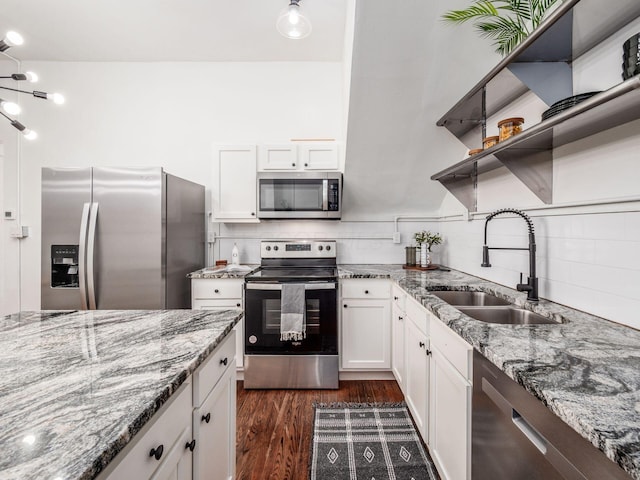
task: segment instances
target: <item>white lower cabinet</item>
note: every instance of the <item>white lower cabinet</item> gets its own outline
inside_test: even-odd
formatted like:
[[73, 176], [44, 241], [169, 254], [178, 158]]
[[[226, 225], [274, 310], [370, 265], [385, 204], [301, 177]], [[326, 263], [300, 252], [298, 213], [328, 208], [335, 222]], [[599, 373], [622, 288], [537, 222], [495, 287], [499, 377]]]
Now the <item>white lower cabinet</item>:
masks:
[[[192, 291], [191, 308], [203, 310], [223, 310], [237, 308], [243, 308], [243, 293], [244, 279], [234, 278], [215, 278], [211, 279], [203, 278], [192, 278], [191, 283]], [[239, 321], [234, 328], [236, 335], [236, 368], [243, 369], [244, 351], [244, 318]]]
[[236, 381], [236, 374], [234, 368], [227, 368], [226, 372], [199, 408], [194, 410], [193, 419], [193, 433], [198, 443], [194, 455], [194, 478], [205, 480], [230, 480], [235, 478], [235, 443]]
[[435, 463], [443, 480], [467, 480], [471, 478], [471, 432], [472, 370], [472, 347], [442, 323], [434, 319], [431, 331], [432, 353], [430, 369], [430, 418], [429, 447]]
[[[184, 431], [179, 440], [168, 453], [165, 460], [154, 474], [151, 480], [192, 480], [193, 476], [193, 454], [191, 450], [192, 444], [195, 448], [191, 434], [191, 428]], [[138, 478], [136, 477], [126, 477], [129, 478]]]
[[405, 344], [406, 352], [406, 379], [405, 396], [406, 402], [424, 442], [428, 444], [428, 420], [429, 398], [428, 394], [429, 384], [429, 340], [427, 336], [416, 324], [411, 318], [407, 318], [406, 323], [406, 340]]
[[395, 303], [392, 307], [391, 322], [392, 356], [391, 362], [392, 370], [395, 378], [402, 391], [406, 394], [406, 361], [405, 338], [405, 333], [406, 315]]
[[391, 366], [390, 283], [387, 279], [346, 279], [341, 282], [341, 296], [340, 347], [341, 368], [346, 369], [375, 370], [389, 370]]

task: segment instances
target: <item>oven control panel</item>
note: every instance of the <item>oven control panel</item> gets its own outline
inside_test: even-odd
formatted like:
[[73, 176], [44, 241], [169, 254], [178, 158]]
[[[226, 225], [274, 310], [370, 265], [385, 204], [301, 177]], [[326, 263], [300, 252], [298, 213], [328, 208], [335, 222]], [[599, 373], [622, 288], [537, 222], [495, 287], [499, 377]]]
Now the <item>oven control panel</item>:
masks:
[[336, 258], [336, 240], [269, 240], [267, 241], [262, 241], [260, 250], [261, 258]]

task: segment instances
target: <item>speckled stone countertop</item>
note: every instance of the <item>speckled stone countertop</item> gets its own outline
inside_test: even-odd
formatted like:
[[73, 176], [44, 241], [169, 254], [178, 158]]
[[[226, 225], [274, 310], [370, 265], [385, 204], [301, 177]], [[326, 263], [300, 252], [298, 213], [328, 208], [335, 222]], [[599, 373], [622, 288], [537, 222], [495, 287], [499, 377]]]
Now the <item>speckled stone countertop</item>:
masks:
[[258, 265], [244, 265], [236, 266], [229, 265], [222, 267], [207, 267], [187, 274], [187, 277], [193, 279], [203, 279], [226, 278], [243, 278], [258, 267]]
[[210, 311], [167, 310], [159, 311], [63, 311], [24, 312], [0, 318], [0, 478], [4, 480], [16, 479], [81, 480], [94, 478], [130, 440], [227, 335], [242, 316], [241, 310]]
[[[542, 299], [538, 304], [526, 301], [526, 294], [455, 270], [448, 272], [436, 270], [423, 272], [404, 270], [398, 265], [342, 265], [339, 269], [340, 278], [390, 278], [509, 376], [546, 404], [548, 408], [630, 474], [634, 479], [640, 479], [640, 331]], [[430, 293], [435, 290], [460, 290], [483, 291], [508, 300], [514, 304], [561, 322], [557, 324], [531, 325], [498, 325], [474, 320]]]

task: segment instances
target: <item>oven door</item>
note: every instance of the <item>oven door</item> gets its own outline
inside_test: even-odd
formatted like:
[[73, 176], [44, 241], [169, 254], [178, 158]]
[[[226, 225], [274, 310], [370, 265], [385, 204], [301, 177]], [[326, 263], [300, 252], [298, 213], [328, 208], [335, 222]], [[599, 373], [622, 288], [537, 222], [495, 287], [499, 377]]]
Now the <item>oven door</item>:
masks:
[[305, 283], [306, 320], [306, 338], [301, 341], [280, 341], [281, 303], [281, 294], [282, 284], [274, 283], [246, 283], [245, 302], [245, 351], [246, 355], [257, 354], [338, 354], [337, 343], [338, 330], [337, 313], [337, 282]]

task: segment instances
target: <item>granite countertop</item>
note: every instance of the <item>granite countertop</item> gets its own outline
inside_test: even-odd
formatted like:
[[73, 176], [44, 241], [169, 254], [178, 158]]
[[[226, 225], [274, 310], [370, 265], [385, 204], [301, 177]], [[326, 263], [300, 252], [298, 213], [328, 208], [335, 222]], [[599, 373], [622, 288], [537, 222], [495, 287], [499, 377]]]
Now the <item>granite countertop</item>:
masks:
[[[342, 265], [339, 269], [339, 278], [390, 278], [510, 377], [543, 402], [548, 408], [630, 474], [634, 479], [640, 479], [640, 331], [576, 310], [545, 300], [535, 303], [526, 301], [526, 294], [458, 271], [419, 271], [403, 270], [400, 265]], [[498, 325], [474, 320], [430, 293], [435, 290], [460, 290], [483, 291], [508, 300], [514, 304], [561, 322], [557, 324], [533, 325]]]
[[16, 479], [82, 480], [94, 478], [130, 440], [227, 335], [242, 316], [242, 310], [208, 311], [184, 310], [158, 311], [54, 311], [24, 312], [0, 318], [0, 476], [3, 480]]
[[258, 268], [258, 265], [225, 265], [227, 266], [215, 267], [207, 267], [187, 274], [187, 278], [196, 279], [232, 278], [243, 278], [248, 274]]

